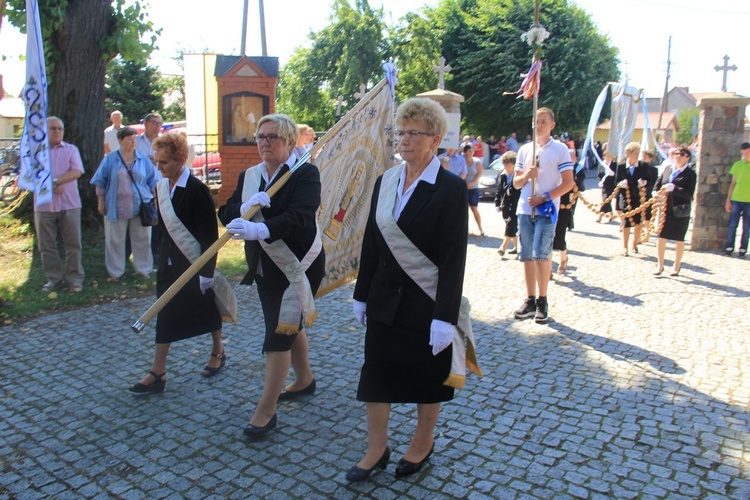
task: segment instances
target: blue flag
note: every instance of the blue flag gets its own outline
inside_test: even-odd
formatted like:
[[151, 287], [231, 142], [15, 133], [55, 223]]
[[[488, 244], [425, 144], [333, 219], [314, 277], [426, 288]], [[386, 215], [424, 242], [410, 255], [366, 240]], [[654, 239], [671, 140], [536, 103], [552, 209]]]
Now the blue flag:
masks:
[[47, 83], [39, 13], [37, 0], [26, 0], [27, 32], [27, 56], [26, 79], [22, 94], [26, 109], [21, 144], [21, 168], [18, 185], [23, 189], [34, 192], [36, 205], [52, 202], [53, 193], [47, 124]]

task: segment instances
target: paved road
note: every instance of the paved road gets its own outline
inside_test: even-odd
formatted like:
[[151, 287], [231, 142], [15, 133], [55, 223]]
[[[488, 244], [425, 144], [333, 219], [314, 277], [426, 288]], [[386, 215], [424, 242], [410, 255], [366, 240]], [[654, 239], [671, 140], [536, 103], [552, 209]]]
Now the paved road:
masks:
[[[594, 216], [581, 207], [570, 236], [570, 271], [550, 285], [551, 322], [545, 326], [511, 318], [525, 296], [520, 262], [498, 257], [502, 223], [489, 202], [480, 205], [489, 237], [471, 236], [465, 293], [471, 299], [481, 365], [487, 376], [469, 379], [465, 389], [441, 412], [434, 457], [422, 474], [396, 481], [393, 464], [364, 484], [348, 485], [344, 471], [361, 457], [365, 446], [364, 408], [354, 398], [362, 354], [363, 332], [350, 317], [351, 286], [345, 286], [317, 301], [321, 317], [310, 331], [313, 364], [320, 390], [312, 399], [279, 404], [279, 428], [263, 443], [246, 443], [241, 433], [262, 390], [261, 319], [254, 288], [239, 290], [241, 322], [226, 329], [227, 368], [209, 381], [199, 375], [210, 345], [203, 337], [175, 344], [168, 363], [170, 377], [165, 394], [137, 400], [124, 389], [147, 370], [152, 353], [153, 329], [136, 336], [128, 327], [150, 304], [150, 300], [128, 300], [35, 319], [0, 331], [3, 344], [0, 403], [0, 498], [163, 498], [353, 498], [364, 496], [379, 498], [750, 498], [750, 344], [747, 325], [750, 262], [709, 253], [687, 252], [680, 277], [652, 278], [655, 250], [653, 240], [635, 257], [621, 257], [616, 224], [594, 224]], [[413, 406], [395, 406], [389, 438], [396, 459], [405, 451], [414, 423]], [[588, 190], [587, 198], [598, 199], [598, 191]]]

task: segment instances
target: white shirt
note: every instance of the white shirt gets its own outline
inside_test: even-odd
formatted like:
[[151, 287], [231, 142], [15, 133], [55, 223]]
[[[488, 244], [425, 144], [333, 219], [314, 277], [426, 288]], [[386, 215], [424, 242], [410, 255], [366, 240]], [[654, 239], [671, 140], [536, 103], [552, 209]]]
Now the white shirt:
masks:
[[[554, 189], [562, 183], [561, 172], [573, 170], [574, 166], [570, 159], [569, 147], [561, 142], [551, 138], [544, 146], [537, 145], [537, 155], [539, 159], [538, 174], [536, 181], [536, 194], [541, 195]], [[530, 180], [521, 189], [517, 211], [517, 215], [531, 215], [532, 209], [527, 200], [532, 194], [532, 184]], [[526, 166], [532, 163], [532, 143], [526, 143], [519, 150], [515, 169], [517, 174], [521, 174]], [[559, 211], [560, 197], [551, 199]]]
[[436, 182], [436, 178], [441, 167], [439, 160], [433, 155], [432, 159], [416, 180], [402, 193], [402, 186], [404, 186], [406, 179], [406, 168], [405, 164], [399, 180], [399, 187], [397, 190], [397, 199], [394, 205], [393, 214], [394, 220], [398, 221], [399, 218], [415, 189], [418, 183], [423, 181], [434, 185]]
[[112, 126], [107, 127], [104, 132], [105, 136], [105, 140], [108, 146], [110, 151], [116, 151], [120, 149], [120, 145], [117, 137], [117, 133], [122, 127], [116, 129], [113, 124]]
[[283, 165], [287, 165], [291, 169], [295, 165], [297, 160], [296, 156], [293, 151], [288, 158], [276, 169], [273, 175], [269, 179], [269, 172], [264, 162], [260, 164], [260, 171], [263, 178], [265, 182], [266, 190], [267, 190], [271, 183], [278, 175]]

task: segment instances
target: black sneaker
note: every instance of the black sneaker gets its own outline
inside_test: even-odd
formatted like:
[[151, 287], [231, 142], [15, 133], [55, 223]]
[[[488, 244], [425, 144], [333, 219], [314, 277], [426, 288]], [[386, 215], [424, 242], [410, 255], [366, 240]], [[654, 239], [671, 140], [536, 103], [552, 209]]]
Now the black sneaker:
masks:
[[746, 255], [746, 250], [742, 249], [740, 249], [738, 255], [738, 257], [744, 259]]
[[733, 248], [726, 248], [724, 254], [724, 256], [731, 256], [733, 252]]
[[520, 308], [514, 312], [514, 317], [517, 319], [524, 319], [534, 317], [536, 310], [536, 299], [529, 297], [524, 303], [521, 308]]
[[546, 300], [536, 300], [536, 309], [534, 317], [535, 322], [538, 323], [543, 324], [548, 322], [548, 304]]

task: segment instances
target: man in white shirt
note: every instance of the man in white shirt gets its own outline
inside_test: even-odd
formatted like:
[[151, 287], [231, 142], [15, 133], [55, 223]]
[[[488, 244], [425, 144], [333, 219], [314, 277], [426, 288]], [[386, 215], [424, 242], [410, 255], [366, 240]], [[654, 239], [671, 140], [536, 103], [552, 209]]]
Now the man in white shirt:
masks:
[[104, 154], [106, 155], [110, 152], [119, 150], [119, 142], [117, 138], [117, 133], [122, 126], [123, 114], [118, 110], [116, 110], [111, 113], [110, 118], [112, 125], [106, 128], [104, 132]]
[[[548, 319], [547, 289], [550, 278], [552, 246], [560, 200], [560, 196], [571, 190], [575, 184], [573, 168], [567, 145], [551, 138], [551, 132], [556, 125], [553, 110], [543, 107], [536, 112], [536, 158], [533, 158], [533, 143], [524, 144], [519, 150], [513, 182], [513, 186], [521, 191], [517, 210], [519, 230], [520, 250], [519, 258], [524, 264], [524, 274], [528, 298], [514, 314], [517, 319], [534, 318], [537, 323], [546, 323]], [[539, 295], [536, 299], [537, 287]]]
[[154, 155], [152, 145], [153, 140], [160, 135], [162, 124], [162, 118], [159, 114], [153, 113], [148, 113], [144, 119], [144, 133], [138, 135], [136, 139], [136, 150], [139, 151], [148, 157], [154, 163]]

